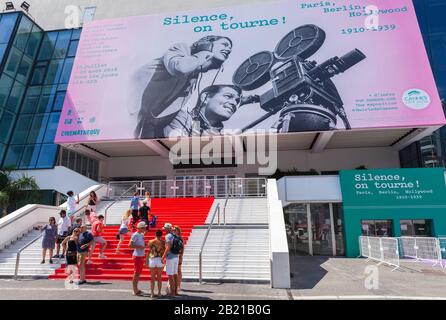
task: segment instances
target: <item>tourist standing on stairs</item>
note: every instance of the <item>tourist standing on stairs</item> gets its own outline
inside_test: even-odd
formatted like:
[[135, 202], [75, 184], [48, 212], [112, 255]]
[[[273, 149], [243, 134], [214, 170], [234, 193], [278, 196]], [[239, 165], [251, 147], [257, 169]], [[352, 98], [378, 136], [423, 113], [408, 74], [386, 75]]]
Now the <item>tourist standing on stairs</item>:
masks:
[[[180, 252], [179, 256], [178, 267], [178, 286], [177, 291], [181, 290], [182, 276], [182, 266], [184, 250], [183, 248]], [[180, 238], [182, 243], [184, 244], [184, 241], [182, 237], [181, 236], [181, 229], [179, 226], [175, 226], [174, 229], [175, 235]]]
[[139, 208], [140, 206], [139, 193], [137, 192], [136, 191], [131, 199], [130, 208], [132, 211], [132, 219], [133, 217], [132, 226], [132, 230], [134, 229], [136, 224], [139, 219]]
[[133, 291], [133, 295], [140, 296], [144, 293], [138, 289], [138, 285], [139, 279], [143, 269], [145, 262], [145, 240], [144, 235], [146, 231], [147, 226], [144, 221], [137, 224], [137, 232], [133, 234], [129, 243], [129, 247], [134, 250], [133, 254], [134, 268], [134, 273], [132, 281]]
[[153, 299], [154, 295], [155, 282], [157, 281], [158, 293], [157, 297], [161, 297], [162, 283], [162, 276], [163, 266], [162, 257], [164, 253], [165, 249], [165, 241], [162, 240], [162, 234], [163, 234], [161, 230], [156, 230], [156, 239], [150, 240], [148, 244], [149, 248], [148, 258], [148, 265], [150, 269], [151, 273], [151, 296]]
[[121, 219], [121, 223], [117, 237], [118, 240], [119, 238], [119, 242], [116, 249], [116, 254], [120, 254], [121, 253], [120, 250], [121, 245], [124, 239], [124, 235], [128, 233], [129, 232], [128, 227], [130, 221], [131, 211], [132, 210], [127, 210], [125, 214], [123, 215]]
[[98, 219], [95, 213], [90, 210], [91, 209], [86, 209], [84, 215], [85, 213], [86, 219], [89, 225], [93, 225], [94, 222], [98, 220]]
[[93, 191], [91, 191], [89, 195], [89, 199], [87, 205], [87, 209], [89, 209], [93, 212], [96, 212], [97, 204], [99, 201], [97, 196], [95, 192]]
[[44, 264], [45, 262], [46, 251], [49, 250], [49, 259], [50, 257], [49, 263], [52, 264], [53, 262], [52, 257], [55, 246], [55, 244], [57, 236], [57, 229], [56, 220], [53, 216], [49, 220], [49, 224], [47, 224], [41, 228], [40, 229], [44, 234], [42, 242], [42, 259], [41, 264]]
[[92, 255], [95, 249], [97, 243], [101, 244], [99, 256], [98, 255], [99, 259], [104, 259], [108, 258], [104, 255], [104, 251], [107, 245], [107, 244], [106, 240], [102, 237], [104, 225], [103, 226], [104, 218], [104, 217], [105, 216], [101, 215], [97, 218], [99, 219], [93, 223], [92, 228], [92, 233], [94, 237], [94, 241], [92, 246], [91, 255]]
[[[86, 283], [85, 277], [86, 271], [85, 269], [86, 259], [89, 254], [90, 250], [90, 246], [92, 245], [94, 241], [94, 237], [93, 236], [87, 229], [87, 225], [84, 224], [81, 228], [79, 237], [78, 242], [78, 249], [77, 247], [78, 255], [78, 262], [80, 274], [80, 280], [79, 285]], [[89, 262], [91, 261], [90, 259]]]
[[149, 212], [150, 208], [148, 206], [146, 201], [144, 199], [143, 204], [139, 209], [139, 217], [140, 221], [142, 221], [146, 223], [148, 228], [149, 228]]
[[66, 237], [68, 236], [71, 226], [71, 219], [67, 216], [67, 212], [65, 210], [61, 210], [60, 214], [60, 218], [58, 222], [58, 230], [57, 234], [58, 234], [56, 242], [56, 255], [52, 257], [55, 258], [64, 259], [64, 254], [66, 250], [66, 245], [62, 245], [62, 255], [59, 255], [60, 249], [61, 244]]
[[74, 192], [72, 191], [68, 191], [67, 194], [68, 197], [67, 202], [67, 211], [66, 209], [69, 218], [70, 217], [76, 212], [76, 207], [78, 203], [79, 205], [80, 200], [79, 199], [79, 195], [77, 195], [77, 201], [74, 197]]
[[145, 198], [146, 199], [142, 200], [146, 202], [148, 207], [149, 207], [149, 211], [150, 211], [151, 205], [151, 199], [150, 195], [151, 195], [149, 191], [148, 191], [146, 192], [145, 193]]

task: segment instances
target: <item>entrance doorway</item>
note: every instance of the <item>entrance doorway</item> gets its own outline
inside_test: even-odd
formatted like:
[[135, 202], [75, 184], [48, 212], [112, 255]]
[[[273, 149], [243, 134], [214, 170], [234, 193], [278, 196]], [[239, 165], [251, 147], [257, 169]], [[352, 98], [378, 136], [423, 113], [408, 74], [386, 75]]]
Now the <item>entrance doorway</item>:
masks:
[[344, 255], [344, 246], [342, 204], [338, 203], [323, 203], [301, 204], [295, 203], [284, 208], [286, 230], [290, 253], [298, 255], [307, 255], [340, 256]]

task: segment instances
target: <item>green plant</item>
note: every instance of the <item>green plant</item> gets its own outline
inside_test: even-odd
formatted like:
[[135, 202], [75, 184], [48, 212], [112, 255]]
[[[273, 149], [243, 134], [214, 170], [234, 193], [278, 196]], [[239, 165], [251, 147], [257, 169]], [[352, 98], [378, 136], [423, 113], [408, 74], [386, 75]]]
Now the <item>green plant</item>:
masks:
[[[0, 207], [1, 211], [0, 216], [3, 217], [8, 214], [8, 208], [12, 204], [22, 203], [26, 203], [34, 199], [38, 196], [38, 192], [39, 188], [35, 179], [24, 174], [18, 177], [13, 177], [12, 173], [15, 168], [9, 167], [0, 170]], [[24, 191], [28, 191], [25, 194]]]

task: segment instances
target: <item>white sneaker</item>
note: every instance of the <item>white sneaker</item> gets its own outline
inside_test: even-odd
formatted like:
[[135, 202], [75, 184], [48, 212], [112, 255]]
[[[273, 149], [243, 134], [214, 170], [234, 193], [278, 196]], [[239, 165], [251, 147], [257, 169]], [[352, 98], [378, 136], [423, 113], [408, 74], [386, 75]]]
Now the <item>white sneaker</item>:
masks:
[[86, 264], [89, 265], [93, 264], [94, 263], [90, 260], [88, 260]]
[[104, 255], [99, 255], [99, 257], [98, 255], [99, 259], [106, 259], [108, 258]]

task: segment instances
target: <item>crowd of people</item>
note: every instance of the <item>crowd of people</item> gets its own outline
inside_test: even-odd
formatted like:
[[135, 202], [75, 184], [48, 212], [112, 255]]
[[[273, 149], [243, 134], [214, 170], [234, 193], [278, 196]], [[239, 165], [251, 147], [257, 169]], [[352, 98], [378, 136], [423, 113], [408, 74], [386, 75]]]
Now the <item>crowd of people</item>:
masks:
[[[131, 200], [129, 209], [122, 216], [119, 231], [116, 237], [119, 241], [116, 250], [116, 254], [122, 254], [121, 247], [125, 239], [125, 235], [132, 232], [128, 247], [133, 250], [134, 273], [132, 282], [133, 286], [133, 294], [137, 296], [143, 295], [142, 291], [137, 287], [145, 265], [149, 268], [151, 277], [150, 290], [150, 297], [160, 297], [162, 289], [162, 275], [164, 270], [169, 278], [165, 293], [170, 296], [176, 296], [181, 287], [182, 274], [181, 269], [184, 246], [180, 227], [165, 222], [162, 230], [157, 230], [153, 239], [145, 239], [149, 227], [156, 227], [156, 217], [150, 213], [151, 203], [150, 193], [146, 192], [145, 199], [140, 201], [139, 194], [135, 193]], [[107, 259], [104, 252], [108, 244], [103, 236], [104, 230], [104, 216], [95, 214], [98, 198], [94, 191], [91, 192], [84, 211], [86, 222], [80, 217], [72, 219], [76, 212], [76, 206], [80, 203], [79, 196], [75, 199], [73, 191], [68, 192], [67, 210], [60, 210], [60, 219], [56, 222], [56, 217], [51, 217], [48, 223], [40, 228], [44, 233], [42, 241], [42, 264], [44, 264], [47, 251], [49, 251], [49, 263], [52, 264], [55, 258], [66, 261], [66, 271], [70, 283], [74, 283], [78, 277], [77, 284], [81, 285], [86, 283], [86, 264], [92, 264], [92, 256], [95, 249], [99, 244], [99, 259]], [[54, 249], [56, 249], [56, 253], [53, 257]], [[155, 285], [157, 290], [155, 295]]]

